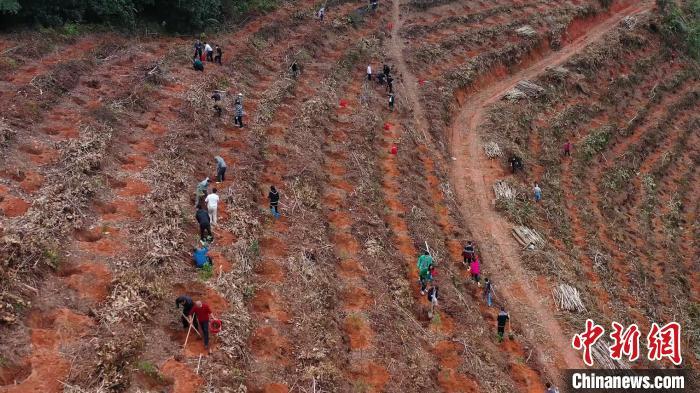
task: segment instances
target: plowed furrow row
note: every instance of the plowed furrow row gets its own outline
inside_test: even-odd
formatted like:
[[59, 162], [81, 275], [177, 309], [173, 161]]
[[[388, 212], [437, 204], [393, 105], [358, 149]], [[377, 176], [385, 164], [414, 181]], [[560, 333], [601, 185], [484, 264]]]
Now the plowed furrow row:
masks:
[[[323, 168], [329, 179], [322, 198], [326, 212], [326, 218], [329, 224], [329, 235], [339, 262], [337, 269], [342, 293], [341, 307], [343, 311], [343, 329], [348, 338], [347, 349], [350, 354], [348, 377], [357, 379], [355, 386], [369, 386], [368, 391], [381, 392], [390, 378], [386, 366], [379, 363], [377, 359], [381, 344], [377, 338], [372, 325], [372, 310], [377, 308], [377, 301], [381, 299], [381, 294], [368, 287], [366, 281], [366, 274], [346, 267], [363, 263], [367, 257], [361, 254], [363, 244], [353, 232], [352, 224], [353, 220], [349, 197], [359, 187], [355, 179], [348, 179], [348, 164], [355, 148], [347, 143], [355, 131], [349, 117], [352, 112], [358, 110], [361, 105], [360, 101], [362, 80], [354, 77], [352, 82], [345, 91], [350, 99], [346, 107], [341, 107], [336, 111], [336, 116], [325, 136], [324, 149], [325, 156]], [[361, 70], [356, 74], [361, 75]]]
[[[535, 19], [540, 24], [542, 20], [533, 16], [547, 12], [552, 13], [554, 9], [560, 11], [562, 1], [554, 2], [540, 1], [540, 2], [516, 5], [504, 5], [475, 13], [464, 15], [446, 17], [436, 23], [426, 24], [412, 24], [402, 29], [401, 35], [415, 43], [419, 42], [438, 43], [444, 45], [443, 40], [453, 40], [467, 32], [475, 32], [500, 27], [499, 31], [504, 33], [504, 27], [520, 27], [524, 25], [528, 25]], [[529, 25], [533, 28], [541, 27], [537, 25]], [[546, 4], [546, 11], [540, 8]]]
[[[370, 20], [367, 25], [359, 30], [354, 30], [341, 39], [335, 40], [334, 44], [323, 44], [314, 55], [316, 59], [324, 59], [304, 67], [295, 88], [294, 100], [286, 100], [276, 110], [266, 130], [265, 152], [273, 153], [266, 156], [260, 179], [261, 194], [266, 195], [270, 185], [275, 185], [286, 192], [291, 192], [293, 184], [285, 162], [287, 156], [298, 151], [301, 146], [296, 146], [286, 131], [299, 121], [296, 105], [306, 102], [309, 98], [319, 93], [318, 81], [324, 80], [324, 75], [332, 74], [333, 68], [349, 46], [355, 44], [356, 40], [377, 27], [377, 20]], [[285, 279], [287, 275], [287, 261], [300, 250], [298, 222], [294, 219], [284, 217], [263, 231], [261, 244], [262, 264], [256, 268], [256, 280], [263, 286], [270, 288], [270, 301], [267, 308], [283, 310], [290, 321], [304, 316], [291, 314], [290, 309], [296, 309], [299, 301], [305, 296], [318, 296], [316, 288], [305, 286], [300, 288], [298, 282]], [[297, 336], [303, 336], [305, 332], [274, 319], [274, 315], [265, 323], [260, 325], [253, 334], [251, 345], [256, 361], [251, 366], [251, 374], [259, 377], [255, 384], [262, 388], [274, 386], [291, 386], [279, 378], [294, 365], [292, 350], [289, 345], [290, 341]], [[283, 200], [281, 206], [283, 215], [292, 214]], [[260, 199], [260, 205], [267, 207], [266, 200]], [[267, 349], [275, 346], [279, 344], [273, 352]], [[352, 4], [348, 4], [348, 11], [352, 8]], [[334, 335], [337, 333], [329, 331], [328, 334]]]

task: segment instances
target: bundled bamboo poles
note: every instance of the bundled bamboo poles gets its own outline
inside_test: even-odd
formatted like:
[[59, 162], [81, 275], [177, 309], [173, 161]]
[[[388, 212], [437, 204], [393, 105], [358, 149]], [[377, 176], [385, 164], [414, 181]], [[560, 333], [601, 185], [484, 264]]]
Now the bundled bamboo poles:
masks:
[[488, 158], [493, 159], [502, 156], [502, 152], [499, 146], [496, 142], [489, 142], [484, 145], [484, 149], [485, 153]]
[[566, 284], [561, 284], [553, 289], [553, 297], [559, 309], [575, 312], [585, 312], [586, 308], [581, 299], [579, 291], [575, 288]]

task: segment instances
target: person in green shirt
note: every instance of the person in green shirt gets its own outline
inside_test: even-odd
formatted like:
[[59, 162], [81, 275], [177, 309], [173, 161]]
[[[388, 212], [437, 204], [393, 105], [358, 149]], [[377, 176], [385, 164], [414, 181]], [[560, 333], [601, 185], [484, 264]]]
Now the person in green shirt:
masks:
[[418, 258], [417, 266], [421, 285], [421, 294], [424, 296], [427, 283], [430, 279], [430, 267], [433, 263], [432, 257], [431, 257], [429, 252], [426, 250], [423, 255]]

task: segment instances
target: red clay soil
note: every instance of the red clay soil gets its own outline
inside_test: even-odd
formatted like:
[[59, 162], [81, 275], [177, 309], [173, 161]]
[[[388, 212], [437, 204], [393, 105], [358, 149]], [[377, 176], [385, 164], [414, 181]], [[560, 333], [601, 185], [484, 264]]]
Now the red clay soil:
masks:
[[291, 350], [289, 342], [272, 326], [261, 326], [253, 332], [250, 342], [251, 352], [258, 358], [280, 365], [285, 365], [290, 362], [289, 357]]
[[173, 379], [174, 383], [172, 393], [195, 393], [200, 391], [200, 386], [204, 383], [203, 379], [194, 373], [189, 365], [179, 362], [172, 358], [169, 358], [160, 368], [160, 372], [165, 376]]
[[0, 190], [0, 210], [5, 216], [10, 217], [18, 217], [23, 215], [29, 208], [30, 204], [24, 200], [20, 198], [8, 195], [2, 195]]
[[349, 373], [350, 377], [354, 379], [359, 380], [369, 389], [364, 391], [372, 392], [382, 392], [385, 386], [389, 381], [391, 376], [387, 370], [380, 364], [369, 361], [365, 361], [356, 365], [351, 366], [354, 370]]
[[106, 298], [112, 277], [111, 272], [102, 263], [85, 263], [69, 267], [64, 267], [59, 271], [59, 275], [63, 277], [69, 287], [76, 291], [80, 296], [91, 300], [95, 303], [99, 303]]
[[62, 391], [63, 387], [60, 381], [64, 379], [70, 368], [70, 362], [62, 356], [60, 352], [61, 346], [79, 339], [90, 332], [93, 326], [92, 318], [78, 314], [63, 308], [46, 312], [35, 310], [28, 315], [26, 324], [29, 328], [32, 351], [28, 361], [31, 366], [31, 373], [17, 385], [0, 386], [0, 393], [40, 393]]
[[[557, 66], [616, 26], [621, 19], [627, 16], [649, 11], [654, 5], [649, 2], [639, 2], [615, 12], [597, 24], [589, 27], [588, 34], [567, 45], [560, 51], [547, 54], [506, 78], [483, 88], [474, 90], [461, 105], [464, 109], [455, 120], [450, 136], [453, 160], [451, 175], [465, 217], [469, 217], [480, 225], [470, 225], [477, 241], [484, 244], [490, 243], [495, 246], [486, 252], [490, 260], [495, 262], [502, 261], [509, 272], [510, 280], [524, 283], [528, 283], [523, 268], [519, 263], [519, 248], [510, 235], [510, 224], [496, 212], [488, 198], [491, 186], [495, 180], [503, 177], [504, 173], [497, 171], [484, 165], [485, 159], [477, 130], [488, 106], [500, 99], [503, 94], [520, 80], [529, 79], [540, 73], [547, 67]], [[537, 316], [545, 331], [550, 333], [551, 346], [561, 358], [559, 365], [564, 364], [568, 368], [575, 368], [581, 365], [580, 357], [571, 349], [569, 341], [556, 320], [552, 316], [551, 308], [539, 302], [541, 295], [527, 284], [524, 289], [528, 312]], [[547, 361], [549, 373], [558, 377], [558, 367]], [[513, 298], [509, 286], [501, 284], [501, 292], [509, 298]]]
[[256, 291], [255, 295], [251, 302], [251, 307], [253, 311], [264, 317], [273, 318], [281, 322], [288, 323], [291, 318], [282, 305], [281, 300], [277, 294], [268, 288], [263, 288]]
[[374, 335], [364, 318], [356, 314], [352, 314], [347, 317], [343, 323], [343, 329], [349, 340], [349, 346], [351, 350], [357, 350], [369, 348]]

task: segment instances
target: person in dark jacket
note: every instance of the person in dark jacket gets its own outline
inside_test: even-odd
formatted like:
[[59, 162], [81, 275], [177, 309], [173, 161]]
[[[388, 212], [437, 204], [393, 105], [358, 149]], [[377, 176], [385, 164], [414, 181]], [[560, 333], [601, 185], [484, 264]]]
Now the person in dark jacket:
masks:
[[196, 40], [194, 46], [194, 54], [193, 59], [201, 59], [204, 47], [200, 41], [201, 40]]
[[279, 202], [280, 196], [278, 192], [275, 187], [276, 186], [271, 186], [270, 189], [270, 193], [269, 191], [268, 197], [270, 204], [270, 208], [272, 213], [275, 218], [279, 218], [280, 217], [279, 208]]
[[211, 231], [211, 227], [210, 220], [208, 212], [205, 208], [200, 206], [197, 210], [196, 214], [196, 218], [200, 228], [200, 237], [201, 241], [209, 242], [214, 238]]
[[299, 72], [299, 67], [296, 61], [294, 61], [291, 66], [291, 70], [293, 78], [297, 79]]
[[[186, 295], [182, 295], [177, 298], [175, 303], [178, 310], [181, 304], [183, 306], [182, 311], [180, 318], [184, 329], [188, 329], [189, 325], [189, 321], [186, 317], [190, 312], [194, 306], [194, 302], [190, 297]], [[194, 326], [196, 329], [197, 327], [195, 324]]]
[[462, 254], [463, 258], [463, 262], [466, 266], [467, 265], [472, 262], [473, 258], [474, 260], [475, 251], [474, 244], [473, 246], [472, 241], [468, 241], [466, 246], [465, 244]]
[[389, 93], [393, 93], [393, 78], [389, 75], [387, 75], [387, 80], [386, 78], [387, 83], [386, 88]]
[[383, 67], [383, 73], [388, 76], [389, 74], [390, 76], [390, 67], [386, 64], [384, 64]]
[[503, 341], [506, 325], [509, 320], [509, 314], [506, 312], [505, 307], [502, 306], [498, 314], [497, 319], [497, 333], [499, 342]]
[[222, 50], [220, 46], [218, 45], [216, 45], [216, 50], [215, 48], [216, 54], [214, 58], [214, 62], [220, 65], [222, 65]]
[[214, 92], [211, 97], [214, 101], [214, 105], [213, 107], [218, 117], [220, 117], [222, 113], [222, 108], [220, 104], [221, 99], [221, 95], [219, 91], [214, 91]]

